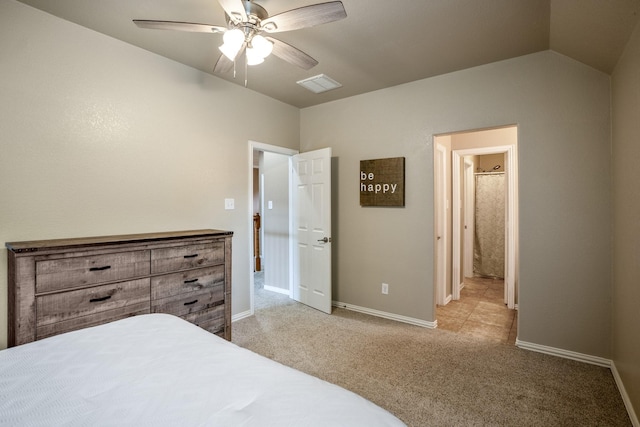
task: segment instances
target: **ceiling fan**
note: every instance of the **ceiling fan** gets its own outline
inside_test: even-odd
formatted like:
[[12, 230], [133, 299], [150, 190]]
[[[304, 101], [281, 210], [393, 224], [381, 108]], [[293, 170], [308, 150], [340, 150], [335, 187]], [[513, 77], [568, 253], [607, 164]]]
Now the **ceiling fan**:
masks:
[[300, 29], [340, 20], [347, 16], [342, 1], [333, 1], [305, 6], [270, 16], [262, 6], [250, 0], [218, 0], [225, 12], [226, 26], [186, 22], [133, 19], [133, 21], [139, 28], [185, 31], [189, 32], [222, 33], [224, 43], [219, 48], [222, 53], [216, 63], [213, 71], [219, 75], [234, 69], [235, 62], [244, 53], [246, 57], [245, 65], [256, 65], [262, 63], [266, 57], [272, 53], [283, 60], [307, 70], [318, 64], [316, 60], [302, 51], [287, 43], [273, 37], [269, 34]]

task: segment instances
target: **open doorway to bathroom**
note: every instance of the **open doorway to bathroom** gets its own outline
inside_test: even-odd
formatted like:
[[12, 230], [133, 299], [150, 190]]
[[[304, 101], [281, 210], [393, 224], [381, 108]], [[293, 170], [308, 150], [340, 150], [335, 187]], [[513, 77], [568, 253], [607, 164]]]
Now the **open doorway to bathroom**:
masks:
[[[517, 126], [496, 128], [439, 135], [434, 138], [435, 207], [436, 247], [435, 273], [436, 281], [436, 318], [440, 328], [504, 343], [516, 343], [517, 325]], [[444, 243], [439, 238], [449, 236]]]

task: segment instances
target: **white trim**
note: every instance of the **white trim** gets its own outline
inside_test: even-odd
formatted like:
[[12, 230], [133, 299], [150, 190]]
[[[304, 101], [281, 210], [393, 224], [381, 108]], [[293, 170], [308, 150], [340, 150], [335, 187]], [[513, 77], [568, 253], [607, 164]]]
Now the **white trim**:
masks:
[[288, 160], [288, 164], [289, 172], [288, 176], [289, 194], [289, 253], [289, 298], [294, 299], [294, 290], [295, 286], [294, 273], [294, 259], [295, 261], [294, 251], [296, 248], [296, 244], [294, 224], [294, 220], [293, 216], [295, 212], [293, 193], [296, 189], [294, 185], [294, 181], [293, 176], [294, 172], [293, 167], [293, 155], [291, 155]]
[[254, 315], [255, 314], [251, 311], [253, 310], [248, 310], [243, 312], [232, 316], [232, 323], [242, 319], [250, 317]]
[[397, 321], [427, 328], [433, 329], [437, 327], [437, 321], [432, 322], [391, 313], [380, 311], [373, 309], [358, 306], [337, 301], [332, 301], [333, 306], [374, 316]]
[[612, 362], [611, 360], [595, 356], [542, 345], [533, 343], [526, 342], [516, 339], [516, 346], [523, 349], [559, 357], [608, 368], [611, 368]]
[[633, 406], [629, 397], [627, 393], [614, 361], [611, 361], [611, 370], [617, 386], [622, 398], [633, 426], [636, 427], [640, 427], [640, 422], [637, 415], [634, 410]]
[[285, 296], [290, 296], [290, 292], [289, 289], [285, 289], [267, 285], [263, 285], [265, 290], [277, 293], [287, 295]]
[[435, 229], [434, 250], [437, 262], [434, 265], [434, 270], [436, 294], [436, 303], [442, 305], [446, 305], [447, 291], [447, 277], [448, 217], [447, 180], [447, 149], [444, 145], [437, 142], [434, 137], [434, 207]]
[[[473, 255], [475, 228], [475, 210], [472, 208], [475, 207], [475, 187], [474, 162], [468, 158], [463, 158], [463, 167], [462, 180], [464, 183], [464, 190], [461, 196], [464, 200], [462, 218], [464, 226], [461, 231], [464, 251], [463, 251], [461, 273], [461, 278], [468, 277], [473, 277]], [[463, 286], [459, 288], [462, 290]]]
[[604, 358], [566, 350], [537, 344], [521, 341], [516, 338], [516, 346], [523, 349], [559, 357], [608, 368], [610, 369], [614, 378], [616, 385], [621, 396], [630, 419], [634, 427], [640, 427], [640, 422], [625, 388], [621, 378], [618, 372], [614, 361]]
[[461, 256], [460, 252], [461, 230], [461, 193], [460, 172], [461, 160], [465, 154], [460, 155], [461, 150], [452, 150], [451, 180], [452, 186], [452, 205], [451, 214], [452, 218], [451, 222], [452, 226], [452, 256], [451, 260], [452, 294], [453, 300], [460, 300], [460, 284], [463, 280], [460, 273], [461, 269], [460, 260]]

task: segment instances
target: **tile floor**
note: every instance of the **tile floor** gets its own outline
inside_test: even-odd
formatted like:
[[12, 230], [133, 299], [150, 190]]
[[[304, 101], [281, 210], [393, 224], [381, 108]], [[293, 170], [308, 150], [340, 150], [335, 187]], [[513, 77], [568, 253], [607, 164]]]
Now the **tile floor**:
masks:
[[436, 306], [436, 316], [439, 328], [507, 344], [515, 344], [517, 333], [517, 311], [508, 309], [504, 301], [504, 281], [500, 279], [476, 277], [472, 278], [465, 278], [460, 300], [454, 300], [443, 306]]

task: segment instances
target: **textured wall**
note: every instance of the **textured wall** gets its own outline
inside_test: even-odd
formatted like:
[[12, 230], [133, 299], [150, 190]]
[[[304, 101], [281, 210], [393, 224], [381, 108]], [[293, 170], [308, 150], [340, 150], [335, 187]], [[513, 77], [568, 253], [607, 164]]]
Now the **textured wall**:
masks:
[[640, 415], [640, 333], [638, 332], [640, 323], [640, 287], [638, 283], [640, 276], [640, 195], [638, 188], [640, 181], [640, 120], [640, 48], [640, 25], [639, 23], [616, 68], [612, 78], [613, 148], [612, 172], [613, 182], [613, 358], [616, 368], [622, 379], [629, 397], [635, 409], [636, 416]]
[[[433, 135], [512, 124], [518, 125], [520, 244], [519, 340], [604, 357], [610, 356], [610, 214], [609, 210], [610, 106], [609, 76], [553, 52], [544, 52], [441, 76], [301, 110], [301, 152], [330, 145], [339, 161], [338, 237], [333, 248], [338, 250], [338, 276], [335, 299], [351, 304], [430, 321], [435, 319], [433, 277]], [[358, 203], [358, 167], [360, 159], [406, 156], [406, 208], [361, 208]], [[379, 293], [382, 281], [390, 284], [389, 296]]]
[[[234, 231], [233, 286], [233, 314], [249, 311], [250, 237], [250, 173], [248, 140], [297, 148], [299, 135], [299, 110], [272, 99], [10, 0], [0, 0], [0, 209], [0, 348], [6, 346], [7, 275], [4, 242], [39, 239], [208, 228], [220, 228]], [[235, 211], [224, 210], [224, 198], [235, 198]]]

